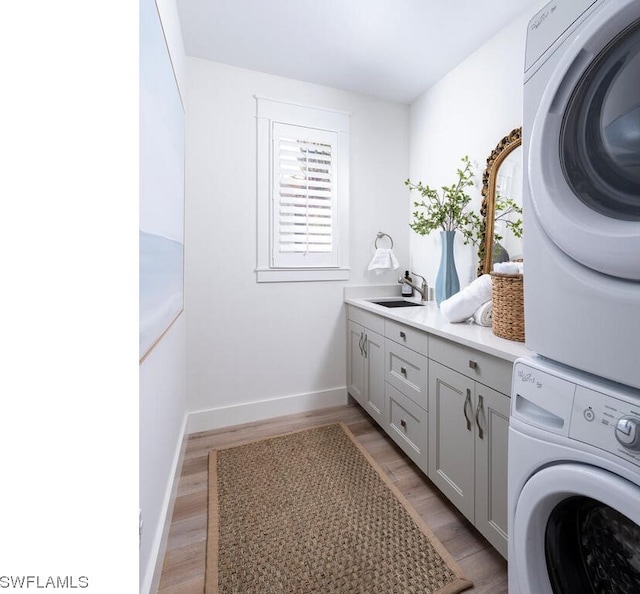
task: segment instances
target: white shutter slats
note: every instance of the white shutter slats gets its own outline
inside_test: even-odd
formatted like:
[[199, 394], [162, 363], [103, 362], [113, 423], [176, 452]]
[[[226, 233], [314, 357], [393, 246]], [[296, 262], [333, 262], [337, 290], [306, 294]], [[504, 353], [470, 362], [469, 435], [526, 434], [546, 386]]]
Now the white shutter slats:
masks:
[[315, 217], [314, 214], [301, 214], [294, 209], [288, 209], [287, 211], [281, 210], [279, 216], [281, 228], [287, 225], [295, 225], [307, 227], [311, 226], [326, 227], [329, 231], [331, 228], [331, 221], [325, 216], [320, 215]]
[[294, 186], [290, 184], [282, 185], [280, 187], [279, 195], [282, 201], [286, 201], [286, 199], [297, 200], [301, 201], [309, 199], [314, 201], [315, 204], [326, 204], [330, 203], [333, 197], [333, 191], [329, 188], [325, 188], [315, 189], [299, 185], [300, 186]]
[[273, 246], [273, 265], [280, 267], [300, 267], [300, 258], [304, 257], [304, 265], [324, 267], [337, 265], [337, 248], [334, 241], [334, 227], [336, 223], [336, 189], [334, 165], [337, 154], [337, 134], [333, 132], [285, 124], [275, 122], [273, 126], [273, 195], [275, 200]]

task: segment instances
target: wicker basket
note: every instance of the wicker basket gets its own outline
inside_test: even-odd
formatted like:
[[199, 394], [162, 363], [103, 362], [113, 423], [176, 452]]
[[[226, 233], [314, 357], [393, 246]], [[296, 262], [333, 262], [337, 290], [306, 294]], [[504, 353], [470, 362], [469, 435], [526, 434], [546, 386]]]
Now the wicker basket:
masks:
[[508, 274], [491, 272], [492, 282], [492, 331], [497, 336], [514, 341], [525, 342], [523, 278], [523, 274]]

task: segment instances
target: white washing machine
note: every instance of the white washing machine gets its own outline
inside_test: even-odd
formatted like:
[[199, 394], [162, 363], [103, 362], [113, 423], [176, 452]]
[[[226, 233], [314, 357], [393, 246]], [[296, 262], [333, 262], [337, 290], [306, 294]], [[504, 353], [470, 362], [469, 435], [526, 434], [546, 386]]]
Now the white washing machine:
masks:
[[624, 386], [537, 357], [517, 360], [514, 366], [508, 452], [509, 558], [509, 594], [640, 594], [640, 390]]
[[524, 198], [524, 274], [526, 347], [548, 358], [636, 388], [640, 386], [640, 0], [557, 0], [549, 4], [531, 20], [527, 34], [524, 94], [523, 142], [525, 169]]

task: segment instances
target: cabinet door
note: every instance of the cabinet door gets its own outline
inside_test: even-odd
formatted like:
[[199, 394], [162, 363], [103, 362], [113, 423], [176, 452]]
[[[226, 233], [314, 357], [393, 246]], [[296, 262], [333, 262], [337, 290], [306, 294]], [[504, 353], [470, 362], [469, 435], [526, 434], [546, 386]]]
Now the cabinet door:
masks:
[[428, 476], [451, 501], [470, 521], [474, 522], [474, 482], [475, 478], [473, 406], [475, 381], [434, 361], [429, 361], [429, 453]]
[[362, 326], [349, 320], [348, 325], [347, 373], [347, 389], [349, 394], [358, 401], [361, 406], [365, 407], [365, 375], [364, 342], [365, 334]]
[[476, 498], [475, 525], [487, 540], [506, 558], [507, 554], [507, 529], [508, 507], [507, 503], [508, 483], [507, 479], [508, 459], [508, 436], [510, 405], [510, 399], [505, 395], [476, 383], [476, 406], [474, 416], [476, 435]]
[[384, 377], [385, 369], [384, 340], [383, 336], [365, 328], [364, 352], [365, 364], [365, 377], [364, 406], [368, 413], [380, 424], [384, 423], [385, 395]]

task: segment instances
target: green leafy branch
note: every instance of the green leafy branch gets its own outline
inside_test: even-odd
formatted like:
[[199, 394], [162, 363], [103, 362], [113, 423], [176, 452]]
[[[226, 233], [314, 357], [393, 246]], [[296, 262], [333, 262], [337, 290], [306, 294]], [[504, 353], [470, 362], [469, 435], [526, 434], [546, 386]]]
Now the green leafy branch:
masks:
[[465, 192], [466, 188], [474, 185], [472, 166], [468, 156], [462, 156], [463, 167], [457, 169], [457, 181], [451, 185], [440, 187], [441, 193], [422, 182], [412, 183], [408, 178], [404, 183], [412, 190], [417, 190], [424, 200], [414, 202], [415, 211], [413, 213], [414, 221], [410, 224], [410, 228], [420, 235], [425, 235], [437, 229], [445, 231], [460, 231], [466, 244], [470, 241], [474, 243], [478, 243], [482, 221], [476, 213], [467, 209], [472, 198]]
[[[495, 222], [502, 221], [506, 224], [506, 226], [516, 238], [521, 238], [523, 233], [522, 207], [516, 203], [513, 199], [503, 197], [497, 194], [494, 205], [494, 209], [496, 214], [495, 218]], [[494, 232], [494, 241], [499, 242], [504, 238], [496, 232]], [[517, 215], [516, 219], [511, 218], [513, 214]]]

